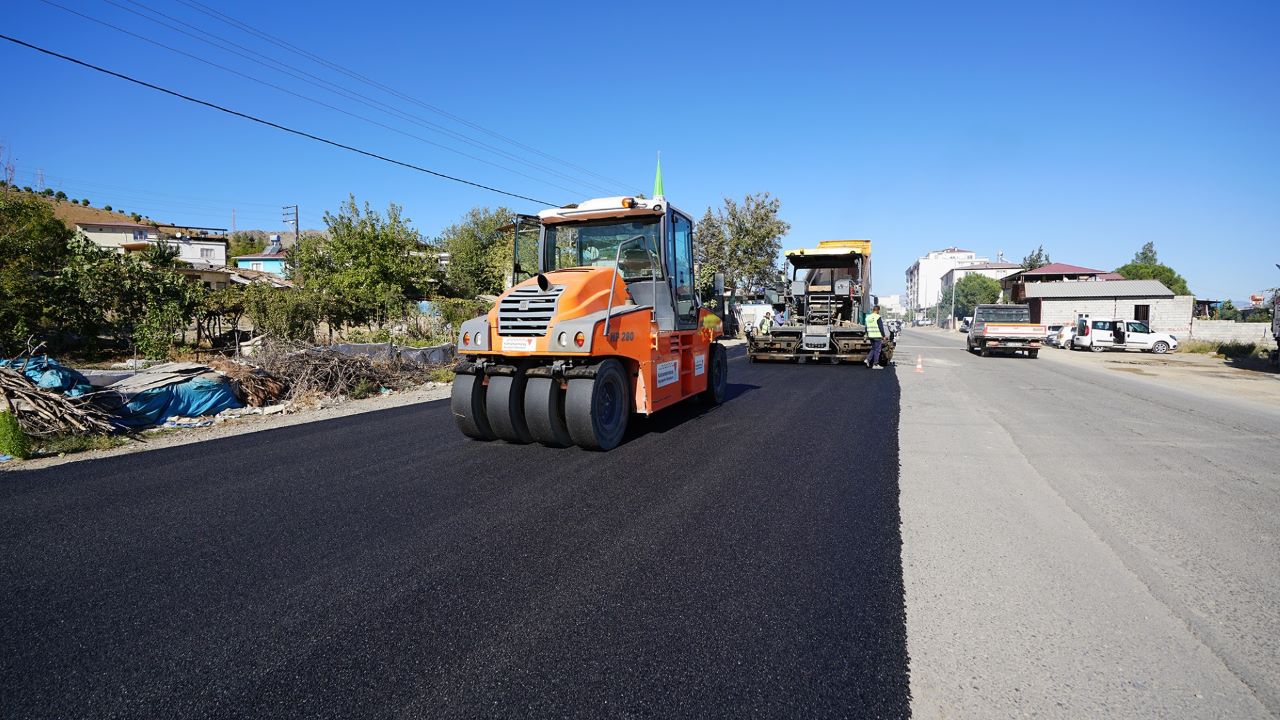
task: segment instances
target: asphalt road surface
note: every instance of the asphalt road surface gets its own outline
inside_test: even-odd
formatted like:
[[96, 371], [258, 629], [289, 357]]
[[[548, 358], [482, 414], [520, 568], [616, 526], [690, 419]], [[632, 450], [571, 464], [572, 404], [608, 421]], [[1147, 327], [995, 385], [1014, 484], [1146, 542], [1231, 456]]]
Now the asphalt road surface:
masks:
[[466, 441], [454, 430], [446, 403], [440, 402], [38, 471], [10, 473], [0, 485], [0, 709], [6, 717], [904, 717], [910, 712], [900, 532], [897, 375], [858, 367], [752, 365], [734, 358], [729, 402], [709, 411], [681, 408], [639, 424], [623, 446], [608, 454]]
[[[1232, 372], [1230, 394], [1209, 394], [1192, 381], [1164, 382], [1144, 376], [1134, 354], [1094, 354], [1044, 348], [1038, 358], [981, 358], [964, 352], [961, 337], [935, 331], [909, 331], [900, 342], [903, 553], [913, 705], [918, 718], [1095, 717], [1152, 718], [1269, 718], [1280, 714], [1280, 407], [1236, 398], [1236, 388], [1260, 388], [1280, 382], [1272, 373]], [[919, 355], [925, 372], [913, 372]]]

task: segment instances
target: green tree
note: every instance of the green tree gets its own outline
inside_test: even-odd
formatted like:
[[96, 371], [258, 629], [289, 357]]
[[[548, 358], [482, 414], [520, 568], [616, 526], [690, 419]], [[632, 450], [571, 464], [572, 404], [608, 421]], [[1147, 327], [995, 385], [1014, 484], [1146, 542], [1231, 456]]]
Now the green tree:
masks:
[[503, 290], [512, 265], [511, 234], [498, 231], [512, 219], [513, 212], [505, 207], [476, 207], [471, 209], [461, 221], [444, 229], [436, 241], [437, 248], [450, 256], [445, 272], [445, 279], [449, 294], [461, 298], [472, 299], [481, 294], [497, 295]]
[[51, 331], [57, 329], [58, 312], [63, 301], [56, 275], [68, 259], [68, 244], [75, 235], [54, 215], [51, 206], [28, 195], [0, 194], [0, 355], [10, 355], [24, 347], [28, 336], [47, 339]]
[[142, 251], [142, 258], [153, 267], [158, 268], [164, 267], [169, 268], [177, 266], [181, 252], [179, 246], [163, 241], [151, 243]]
[[766, 192], [747, 195], [741, 203], [725, 197], [723, 207], [714, 212], [709, 207], [696, 228], [694, 248], [695, 261], [698, 265], [698, 284], [705, 294], [715, 273], [724, 273], [726, 289], [756, 291], [776, 287], [783, 276], [778, 264], [782, 239], [790, 229], [790, 224], [778, 218], [781, 201]]
[[1214, 319], [1221, 320], [1238, 320], [1240, 316], [1240, 312], [1234, 305], [1230, 299], [1227, 299], [1222, 301], [1214, 313]]
[[260, 253], [265, 249], [268, 243], [268, 237], [265, 232], [258, 230], [232, 232], [228, 239], [227, 258]]
[[291, 279], [310, 294], [321, 317], [333, 328], [351, 323], [379, 325], [391, 317], [403, 317], [410, 301], [427, 297], [435, 259], [397, 205], [391, 204], [384, 216], [366, 205], [362, 209], [351, 195], [335, 214], [326, 212], [327, 236], [304, 236], [288, 255]]
[[1255, 323], [1271, 323], [1272, 319], [1272, 310], [1269, 306], [1252, 310], [1248, 315], [1244, 318], [1245, 322]]
[[1160, 264], [1157, 255], [1153, 242], [1148, 241], [1138, 252], [1136, 252], [1131, 264], [1156, 266]]
[[1050, 257], [1041, 244], [1036, 250], [1024, 257], [1022, 264], [1023, 270], [1033, 270], [1042, 267], [1051, 263]]
[[1127, 279], [1153, 279], [1158, 280], [1177, 295], [1192, 295], [1184, 278], [1173, 269], [1168, 266], [1159, 263], [1153, 242], [1147, 242], [1135, 255], [1133, 260], [1129, 263], [1116, 269], [1115, 272], [1123, 276]]
[[[954, 317], [961, 318], [972, 315], [975, 307], [980, 304], [988, 304], [995, 303], [1000, 296], [1001, 288], [999, 281], [984, 275], [974, 273], [967, 275], [954, 285], [955, 307]], [[945, 311], [950, 312], [953, 287], [944, 288], [939, 304]]]

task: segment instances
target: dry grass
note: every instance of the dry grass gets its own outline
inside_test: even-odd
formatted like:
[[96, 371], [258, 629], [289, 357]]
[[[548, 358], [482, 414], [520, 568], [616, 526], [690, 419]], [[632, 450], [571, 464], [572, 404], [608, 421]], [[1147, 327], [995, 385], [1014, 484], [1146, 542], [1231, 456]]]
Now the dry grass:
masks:
[[1189, 340], [1180, 344], [1177, 352], [1217, 355], [1228, 358], [1244, 358], [1258, 356], [1265, 353], [1264, 349], [1255, 343], [1245, 343], [1236, 341], [1222, 342], [1199, 340]]

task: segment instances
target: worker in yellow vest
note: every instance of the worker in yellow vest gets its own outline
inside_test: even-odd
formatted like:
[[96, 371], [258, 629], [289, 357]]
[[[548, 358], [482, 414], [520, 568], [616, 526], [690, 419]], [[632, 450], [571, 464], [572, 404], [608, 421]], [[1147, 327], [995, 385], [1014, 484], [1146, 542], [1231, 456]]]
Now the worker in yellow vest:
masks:
[[882, 319], [880, 315], [880, 306], [876, 305], [866, 317], [865, 322], [868, 338], [873, 344], [868, 358], [864, 361], [867, 366], [873, 369], [882, 369], [879, 363], [881, 350], [885, 331]]
[[774, 323], [772, 311], [766, 311], [759, 324], [759, 331], [761, 335], [765, 335], [770, 334]]

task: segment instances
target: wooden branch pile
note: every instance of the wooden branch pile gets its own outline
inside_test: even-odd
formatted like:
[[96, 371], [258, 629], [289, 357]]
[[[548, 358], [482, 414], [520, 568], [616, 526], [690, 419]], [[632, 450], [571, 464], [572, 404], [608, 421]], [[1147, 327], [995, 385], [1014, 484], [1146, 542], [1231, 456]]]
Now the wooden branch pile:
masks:
[[329, 396], [349, 395], [358, 385], [394, 387], [398, 385], [387, 368], [374, 364], [368, 357], [346, 355], [327, 349], [303, 349], [269, 348], [254, 356], [254, 361], [270, 375], [286, 380], [289, 387], [286, 399], [296, 400], [314, 393]]
[[249, 406], [261, 407], [273, 404], [285, 397], [290, 384], [285, 380], [261, 368], [224, 358], [216, 358], [209, 363], [210, 367], [228, 378], [237, 397]]
[[21, 374], [9, 368], [0, 368], [0, 410], [6, 410], [15, 414], [23, 431], [32, 436], [41, 437], [63, 434], [82, 435], [109, 434], [117, 430], [106, 412], [94, 406], [85, 398], [73, 398], [40, 389]]

